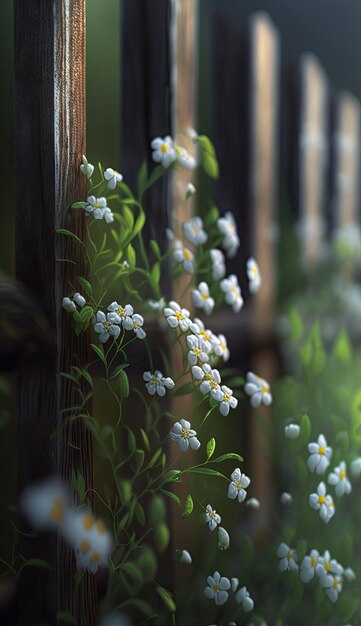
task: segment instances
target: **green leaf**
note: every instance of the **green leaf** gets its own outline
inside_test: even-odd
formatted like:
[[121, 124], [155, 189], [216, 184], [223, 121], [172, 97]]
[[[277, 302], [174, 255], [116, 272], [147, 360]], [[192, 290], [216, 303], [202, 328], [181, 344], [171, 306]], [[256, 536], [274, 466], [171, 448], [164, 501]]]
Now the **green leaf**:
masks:
[[73, 615], [68, 612], [64, 611], [59, 611], [61, 612], [57, 612], [56, 617], [57, 621], [61, 621], [60, 620], [70, 624], [77, 624], [76, 620]]
[[175, 502], [180, 506], [181, 505], [181, 501], [180, 498], [173, 493], [169, 491], [162, 488], [161, 490], [160, 488], [161, 493], [162, 493], [171, 499]]
[[161, 553], [165, 551], [169, 544], [170, 538], [170, 532], [168, 527], [166, 523], [162, 522], [154, 528], [154, 541], [157, 551]]
[[193, 382], [188, 382], [178, 388], [173, 392], [173, 396], [181, 396], [186, 395], [195, 391], [195, 386]]
[[216, 446], [216, 442], [214, 438], [211, 438], [208, 442], [206, 448], [207, 456], [207, 460], [209, 460], [212, 456], [214, 453]]
[[169, 611], [174, 612], [176, 611], [176, 605], [170, 592], [160, 586], [157, 586], [157, 591], [164, 604]]
[[120, 397], [125, 398], [129, 396], [130, 389], [129, 386], [129, 380], [127, 375], [123, 368], [118, 373], [117, 378], [116, 376], [119, 385]]
[[160, 267], [160, 263], [158, 262], [157, 262], [152, 266], [150, 274], [153, 280], [156, 284], [158, 284], [160, 279], [161, 273]]
[[145, 455], [144, 450], [140, 449], [136, 449], [134, 453], [136, 464], [136, 465], [138, 472], [142, 467], [144, 463], [144, 459]]
[[88, 202], [80, 201], [78, 202], [76, 202], [71, 205], [71, 208], [85, 208], [83, 207], [88, 206]]
[[81, 286], [83, 289], [87, 294], [92, 296], [93, 292], [91, 283], [88, 280], [81, 276], [78, 276], [78, 281]]
[[214, 205], [212, 205], [210, 209], [207, 212], [204, 222], [205, 226], [208, 227], [215, 223], [219, 217], [219, 212], [218, 208]]
[[153, 467], [156, 463], [157, 461], [160, 457], [163, 451], [162, 448], [159, 448], [153, 455], [147, 466], [149, 468]]
[[145, 522], [145, 515], [144, 510], [142, 506], [138, 501], [135, 508], [135, 515], [140, 525], [144, 526]]
[[292, 341], [297, 342], [302, 338], [303, 334], [303, 322], [301, 317], [297, 309], [298, 308], [292, 308], [289, 315], [290, 333], [290, 337]]
[[184, 519], [190, 516], [193, 510], [194, 506], [192, 496], [189, 494], [188, 493], [186, 500], [184, 510], [181, 516], [182, 518], [183, 519]]
[[136, 220], [135, 223], [132, 234], [133, 239], [140, 231], [141, 231], [145, 223], [146, 217], [144, 211], [141, 211]]
[[149, 243], [152, 250], [157, 259], [160, 260], [161, 258], [161, 252], [157, 241], [153, 239], [151, 239]]
[[240, 462], [244, 461], [243, 457], [236, 453], [232, 452], [221, 455], [211, 461], [212, 463], [221, 462], [227, 460], [236, 460]]
[[133, 580], [140, 584], [144, 583], [143, 582], [143, 578], [141, 570], [139, 568], [135, 563], [131, 561], [127, 561], [121, 565], [121, 570], [126, 573], [130, 575]]
[[134, 452], [136, 448], [136, 438], [132, 430], [128, 428], [128, 447], [130, 452]]
[[205, 171], [211, 178], [216, 179], [219, 177], [219, 169], [215, 149], [212, 143], [208, 137], [204, 135], [199, 135], [197, 139], [198, 146], [199, 150], [199, 157]]
[[143, 428], [140, 428], [141, 435], [146, 449], [150, 452], [150, 443], [149, 438], [147, 434], [144, 430]]
[[300, 424], [300, 435], [295, 441], [294, 439], [297, 449], [301, 449], [303, 447], [309, 442], [311, 431], [311, 424], [309, 416], [306, 414], [304, 414], [301, 419]]
[[80, 238], [75, 235], [75, 234], [68, 230], [63, 228], [59, 228], [55, 230], [58, 234], [62, 234], [73, 238], [83, 245], [83, 246], [85, 245], [81, 240]]
[[334, 344], [332, 354], [341, 364], [347, 364], [351, 362], [352, 356], [352, 351], [350, 342], [347, 333], [343, 328], [340, 332], [336, 338]]
[[196, 467], [185, 470], [190, 473], [200, 474], [212, 476], [223, 477], [221, 473], [216, 470], [210, 468], [204, 467]]
[[103, 344], [100, 345], [102, 346], [98, 346], [94, 344], [90, 344], [92, 348], [97, 355], [102, 361], [106, 366], [106, 358], [104, 352]]
[[128, 244], [127, 249], [126, 247], [125, 255], [131, 269], [134, 269], [136, 265], [136, 253], [132, 244]]

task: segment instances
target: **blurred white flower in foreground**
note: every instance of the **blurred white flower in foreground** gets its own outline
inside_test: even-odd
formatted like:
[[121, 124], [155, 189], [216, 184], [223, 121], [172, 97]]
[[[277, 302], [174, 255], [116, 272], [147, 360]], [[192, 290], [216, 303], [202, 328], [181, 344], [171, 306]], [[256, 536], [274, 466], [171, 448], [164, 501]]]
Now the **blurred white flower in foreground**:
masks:
[[175, 261], [181, 265], [184, 271], [188, 273], [193, 273], [194, 265], [193, 266], [194, 257], [193, 253], [186, 247], [176, 248], [173, 253], [173, 257]]
[[192, 170], [196, 168], [197, 164], [196, 159], [191, 155], [188, 152], [185, 148], [178, 148], [177, 146], [178, 155], [177, 153], [176, 159], [178, 164], [183, 168]]
[[215, 344], [214, 347], [214, 352], [217, 356], [222, 357], [224, 362], [228, 361], [230, 357], [230, 352], [227, 344], [227, 340], [225, 336], [223, 334], [219, 334], [218, 337], [219, 343]]
[[229, 596], [228, 591], [231, 586], [229, 579], [225, 577], [221, 577], [220, 573], [216, 570], [213, 575], [207, 577], [207, 585], [204, 590], [205, 596], [209, 599], [214, 600], [215, 604], [218, 606], [224, 605], [227, 601]]
[[318, 438], [317, 442], [309, 443], [308, 448], [310, 455], [307, 461], [308, 468], [311, 473], [323, 474], [326, 470], [330, 463], [330, 460], [332, 455], [332, 451], [331, 447], [327, 446], [327, 442], [323, 434], [320, 434]]
[[240, 469], [236, 468], [231, 475], [231, 480], [230, 484], [228, 488], [228, 498], [233, 499], [237, 499], [241, 504], [246, 498], [247, 494], [246, 489], [250, 485], [251, 481], [249, 477], [242, 473]]
[[117, 183], [122, 181], [123, 180], [123, 176], [117, 171], [111, 168], [107, 168], [104, 173], [104, 177], [107, 182], [107, 185], [110, 190], [114, 190], [116, 187]]
[[70, 499], [68, 491], [60, 481], [55, 478], [51, 478], [43, 482], [32, 485], [26, 488], [20, 497], [20, 507], [24, 514], [36, 529], [44, 530], [52, 528], [57, 528], [63, 524], [66, 512], [69, 507]]
[[162, 373], [158, 370], [155, 370], [154, 373], [147, 371], [143, 373], [143, 380], [147, 382], [145, 386], [150, 395], [154, 395], [156, 394], [162, 398], [165, 394], [167, 389], [173, 389], [175, 384], [173, 380], [169, 377], [164, 377]]
[[165, 306], [165, 301], [164, 297], [162, 297], [158, 300], [150, 299], [146, 302], [151, 310], [156, 311], [162, 310]]
[[200, 446], [200, 443], [196, 436], [197, 434], [195, 430], [191, 429], [191, 423], [184, 419], [179, 420], [181, 421], [175, 423], [170, 434], [171, 440], [177, 442], [180, 450], [184, 452], [188, 450], [189, 447], [194, 450], [198, 450]]
[[189, 316], [190, 314], [188, 310], [180, 307], [178, 303], [174, 301], [170, 301], [168, 307], [164, 307], [164, 313], [167, 322], [171, 328], [175, 328], [179, 326], [180, 330], [184, 332], [189, 329], [190, 323]]
[[357, 477], [361, 475], [361, 457], [358, 457], [352, 461], [351, 464], [351, 474], [355, 477]]
[[328, 476], [328, 483], [333, 486], [335, 486], [335, 492], [338, 497], [340, 497], [346, 494], [350, 494], [352, 489], [351, 484], [347, 477], [346, 464], [343, 460]]
[[295, 439], [299, 437], [300, 433], [300, 426], [297, 424], [291, 423], [293, 424], [287, 424], [284, 429], [285, 435], [286, 438], [291, 439]]
[[287, 570], [298, 571], [299, 567], [296, 561], [298, 557], [296, 550], [292, 549], [285, 543], [281, 543], [277, 550], [277, 555], [280, 559], [279, 566], [280, 571], [283, 572]]
[[250, 396], [250, 402], [252, 407], [256, 408], [263, 404], [269, 406], [272, 402], [272, 397], [269, 384], [266, 380], [260, 377], [252, 372], [248, 372], [246, 378], [245, 390], [246, 394]]
[[175, 161], [177, 157], [174, 146], [172, 138], [169, 136], [163, 137], [165, 138], [157, 137], [151, 141], [151, 147], [153, 151], [152, 156], [153, 160], [157, 163], [161, 163], [165, 168], [169, 167], [171, 163]]
[[186, 186], [186, 199], [187, 199], [192, 196], [196, 194], [197, 191], [193, 183], [188, 183]]
[[197, 289], [192, 290], [192, 300], [195, 306], [198, 308], [204, 309], [205, 312], [208, 316], [212, 313], [215, 303], [214, 299], [210, 296], [209, 292], [209, 288], [206, 282], [202, 281], [199, 284]]
[[245, 502], [246, 506], [247, 506], [255, 510], [258, 510], [260, 507], [260, 501], [256, 498], [250, 498]]
[[252, 598], [251, 598], [246, 586], [242, 586], [237, 592], [235, 598], [237, 603], [240, 604], [245, 612], [248, 612], [254, 609], [254, 602]]
[[332, 603], [334, 603], [337, 601], [338, 597], [342, 590], [342, 578], [338, 576], [325, 575], [320, 578], [320, 585], [324, 588], [326, 596], [329, 598]]
[[113, 543], [111, 535], [101, 520], [95, 519], [89, 511], [70, 511], [66, 516], [64, 524], [64, 537], [74, 549], [76, 559], [77, 567], [88, 571], [95, 574], [99, 568], [107, 566], [109, 557], [113, 547]]
[[312, 509], [319, 511], [319, 514], [324, 523], [328, 523], [334, 513], [334, 508], [333, 501], [331, 496], [326, 494], [326, 486], [324, 482], [321, 482], [317, 488], [317, 493], [314, 493], [309, 496], [309, 503]]
[[236, 224], [233, 214], [230, 212], [226, 212], [226, 214], [222, 217], [217, 220], [217, 226], [220, 233], [224, 235], [222, 246], [226, 251], [229, 258], [232, 258], [236, 255], [240, 242], [237, 231]]
[[288, 492], [283, 492], [280, 497], [280, 501], [283, 506], [291, 506], [293, 500], [291, 494], [287, 493]]
[[203, 227], [203, 220], [199, 217], [193, 217], [190, 221], [184, 222], [182, 227], [185, 238], [190, 242], [195, 245], [200, 245], [204, 244], [207, 240], [208, 236]]
[[262, 282], [261, 276], [259, 271], [259, 267], [255, 259], [252, 256], [247, 262], [247, 274], [249, 282], [249, 290], [251, 294], [257, 293], [260, 289]]
[[208, 504], [206, 508], [205, 518], [209, 528], [212, 532], [221, 522], [221, 516], [213, 509], [211, 505]]
[[213, 280], [219, 280], [225, 276], [226, 274], [225, 256], [221, 250], [215, 248], [210, 251], [211, 260], [212, 264], [212, 274]]
[[237, 277], [234, 273], [228, 277], [220, 281], [220, 285], [221, 289], [225, 294], [225, 302], [232, 306], [233, 311], [237, 313], [242, 309], [244, 302], [241, 292]]

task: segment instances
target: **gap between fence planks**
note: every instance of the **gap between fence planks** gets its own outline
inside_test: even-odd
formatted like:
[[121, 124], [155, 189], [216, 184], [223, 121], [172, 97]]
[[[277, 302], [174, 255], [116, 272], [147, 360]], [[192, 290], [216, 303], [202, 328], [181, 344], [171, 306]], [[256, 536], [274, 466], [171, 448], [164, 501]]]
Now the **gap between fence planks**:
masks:
[[[58, 371], [69, 371], [71, 363], [82, 367], [88, 360], [88, 342], [84, 336], [76, 339], [69, 318], [62, 314], [61, 298], [71, 290], [68, 281], [78, 290], [77, 275], [85, 275], [77, 245], [69, 238], [62, 238], [54, 232], [57, 227], [64, 227], [75, 231], [79, 237], [84, 238], [84, 219], [82, 213], [67, 211], [71, 203], [84, 197], [87, 185], [79, 170], [81, 155], [85, 153], [86, 122], [85, 117], [85, 0], [14, 0], [15, 54], [14, 58], [15, 80], [15, 169], [17, 173], [16, 204], [16, 275], [40, 300], [53, 328], [57, 357], [38, 370], [23, 371], [19, 374], [18, 395], [19, 491], [28, 484], [56, 473], [69, 483], [73, 470], [79, 470], [85, 478], [86, 487], [91, 490], [93, 469], [91, 436], [80, 420], [65, 428], [62, 436], [52, 441], [51, 435], [58, 422], [61, 409], [73, 405], [76, 395], [71, 382], [60, 379]], [[55, 623], [57, 611], [69, 611], [80, 622], [93, 626], [95, 622], [95, 577], [86, 575], [77, 590], [73, 580], [75, 566], [72, 553], [53, 534], [30, 541], [22, 540], [20, 548], [25, 557], [42, 557], [53, 566], [52, 573], [36, 568], [26, 568], [19, 582], [19, 619], [21, 623]], [[60, 263], [59, 258], [77, 259], [78, 266]]]

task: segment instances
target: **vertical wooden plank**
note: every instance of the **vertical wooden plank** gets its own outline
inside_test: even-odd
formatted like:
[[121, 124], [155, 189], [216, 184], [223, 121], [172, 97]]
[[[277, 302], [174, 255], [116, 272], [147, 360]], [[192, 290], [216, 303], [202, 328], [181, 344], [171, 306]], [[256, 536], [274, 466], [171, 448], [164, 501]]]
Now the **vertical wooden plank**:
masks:
[[333, 139], [334, 166], [333, 175], [333, 182], [334, 194], [332, 203], [333, 223], [336, 228], [344, 228], [360, 224], [360, 185], [359, 181], [360, 167], [360, 103], [357, 98], [350, 93], [343, 92], [337, 96], [336, 109], [336, 122]]
[[[68, 211], [69, 204], [85, 195], [85, 181], [79, 171], [81, 155], [85, 153], [85, 0], [14, 0], [15, 37], [15, 172], [21, 172], [21, 182], [16, 189], [16, 275], [42, 302], [44, 312], [52, 323], [56, 347], [56, 358], [37, 369], [20, 372], [18, 391], [19, 482], [20, 491], [29, 483], [55, 472], [69, 482], [73, 468], [83, 474], [87, 487], [92, 486], [92, 448], [90, 435], [78, 420], [70, 427], [65, 428], [62, 438], [53, 441], [50, 436], [59, 419], [61, 409], [74, 404], [75, 392], [70, 381], [62, 381], [56, 372], [67, 371], [76, 360], [78, 366], [88, 361], [87, 344], [84, 336], [76, 339], [68, 317], [62, 315], [61, 300], [69, 288], [68, 281], [77, 286], [77, 274], [83, 275], [84, 269], [76, 247], [69, 238], [56, 237], [55, 228], [62, 226], [74, 230], [80, 237], [84, 237], [84, 223], [82, 213]], [[84, 582], [76, 593], [73, 583], [74, 561], [71, 552], [52, 537], [41, 536], [34, 542], [25, 542], [20, 548], [25, 556], [41, 556], [53, 565], [53, 573], [28, 568], [20, 580], [19, 616], [21, 623], [55, 623], [56, 611], [70, 611], [79, 624], [81, 613], [87, 624], [94, 625], [95, 603], [94, 577], [84, 576]], [[78, 266], [57, 262], [61, 258], [77, 258]]]
[[328, 159], [327, 132], [329, 111], [328, 88], [328, 82], [324, 71], [318, 59], [310, 52], [302, 56], [300, 60], [300, 79], [301, 87], [300, 91], [301, 103], [300, 111], [299, 158], [299, 213], [302, 241], [302, 251], [306, 264], [311, 265], [317, 261], [324, 227], [325, 213], [325, 194]]
[[[275, 227], [278, 185], [278, 158], [279, 144], [278, 129], [279, 111], [280, 47], [278, 31], [267, 14], [261, 12], [253, 15], [250, 21], [249, 126], [250, 138], [249, 209], [252, 220], [253, 253], [259, 264], [262, 277], [262, 287], [252, 302], [252, 314], [251, 327], [254, 335], [270, 332], [274, 323], [275, 311], [276, 268], [274, 232]], [[271, 410], [263, 406], [260, 410], [262, 423], [257, 420], [252, 421], [250, 457], [252, 461], [251, 473], [253, 489], [252, 493], [262, 501], [262, 507], [256, 518], [259, 529], [266, 529], [269, 515], [269, 505], [271, 496], [271, 469], [270, 442]], [[271, 347], [265, 345], [254, 355], [251, 366], [253, 370], [267, 380], [272, 381], [275, 373], [275, 354]]]

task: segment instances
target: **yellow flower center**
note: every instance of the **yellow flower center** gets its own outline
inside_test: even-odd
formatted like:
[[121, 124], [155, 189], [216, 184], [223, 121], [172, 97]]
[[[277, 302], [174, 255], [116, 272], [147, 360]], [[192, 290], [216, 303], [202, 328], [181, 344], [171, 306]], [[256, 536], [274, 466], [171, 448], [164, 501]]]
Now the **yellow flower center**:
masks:
[[167, 153], [168, 148], [166, 143], [163, 143], [161, 147], [161, 152], [165, 153], [166, 151]]
[[117, 312], [120, 316], [124, 317], [125, 315], [125, 309], [123, 307], [119, 306], [117, 310]]
[[102, 206], [100, 204], [96, 203], [94, 204], [94, 208], [99, 208]]
[[318, 501], [321, 505], [322, 504], [325, 502], [325, 496], [321, 495], [318, 497]]
[[205, 339], [209, 341], [209, 339], [210, 339], [208, 334], [202, 329], [200, 329], [200, 335], [205, 338]]
[[256, 275], [257, 273], [257, 268], [255, 267], [253, 267], [251, 271], [252, 271], [253, 275]]
[[139, 323], [135, 322], [133, 324], [133, 328], [136, 329], [139, 327]]
[[315, 567], [318, 561], [317, 562], [317, 557], [311, 557], [311, 566], [314, 567]]
[[213, 590], [216, 592], [218, 592], [220, 588], [218, 584], [214, 584], [213, 586]]
[[323, 446], [319, 446], [318, 452], [320, 455], [324, 455], [325, 453], [325, 447]]
[[53, 521], [58, 523], [62, 521], [64, 513], [64, 508], [63, 503], [60, 498], [55, 498], [53, 507], [50, 514], [51, 518]]
[[217, 382], [212, 379], [210, 380], [212, 389], [217, 389], [219, 385], [218, 384]]
[[287, 554], [287, 558], [289, 561], [292, 557], [292, 552], [290, 551], [289, 550]]
[[239, 491], [242, 487], [241, 482], [239, 481], [237, 481], [236, 483], [236, 487]]
[[264, 393], [268, 393], [269, 391], [269, 385], [266, 384], [262, 386], [261, 391]]
[[189, 260], [191, 258], [191, 254], [190, 253], [188, 250], [184, 250], [183, 253], [184, 258], [187, 260]]
[[331, 571], [330, 570], [330, 563], [331, 562], [327, 561], [324, 563], [324, 567], [327, 572]]
[[207, 300], [208, 299], [208, 295], [206, 294], [202, 294], [202, 296], [201, 296], [203, 300]]
[[111, 322], [106, 321], [105, 323], [104, 321], [104, 326], [105, 330], [108, 330], [109, 329], [111, 324], [109, 323]]
[[106, 530], [104, 523], [100, 520], [98, 520], [95, 525], [97, 530], [99, 534], [105, 534]]
[[333, 503], [331, 499], [330, 501], [329, 501], [327, 506], [331, 509], [333, 508]]
[[231, 395], [227, 393], [225, 395], [224, 393], [223, 400], [224, 401], [229, 402], [230, 398], [231, 400]]
[[155, 385], [156, 384], [158, 383], [158, 379], [154, 374], [152, 377], [152, 381]]
[[99, 561], [101, 557], [99, 553], [95, 552], [91, 555], [91, 559], [90, 557], [91, 562], [95, 563]]
[[211, 516], [209, 517], [215, 518], [216, 514], [216, 510], [212, 510], [209, 515]]
[[175, 311], [175, 315], [174, 313], [175, 317], [179, 320], [182, 320], [183, 318], [183, 313], [182, 315], [181, 311]]
[[340, 477], [341, 481], [342, 479], [346, 478], [347, 474], [345, 470], [344, 472], [343, 469], [340, 473]]
[[333, 588], [336, 589], [337, 589], [337, 588], [339, 584], [339, 580], [336, 578], [335, 578], [332, 584]]
[[89, 530], [93, 527], [94, 523], [94, 518], [90, 515], [85, 515], [83, 519], [82, 525], [85, 530]]
[[90, 547], [90, 542], [87, 540], [83, 540], [80, 545], [81, 551], [85, 553], [89, 551]]
[[223, 350], [225, 350], [227, 348], [226, 344], [222, 343], [220, 345]]
[[181, 434], [182, 438], [187, 439], [189, 438], [189, 433], [188, 429], [184, 428], [182, 428]]
[[201, 354], [201, 350], [198, 348], [194, 348], [194, 351], [197, 357], [198, 356]]

